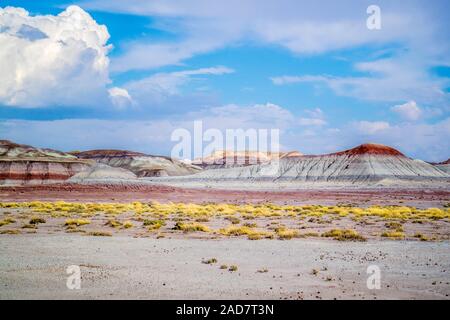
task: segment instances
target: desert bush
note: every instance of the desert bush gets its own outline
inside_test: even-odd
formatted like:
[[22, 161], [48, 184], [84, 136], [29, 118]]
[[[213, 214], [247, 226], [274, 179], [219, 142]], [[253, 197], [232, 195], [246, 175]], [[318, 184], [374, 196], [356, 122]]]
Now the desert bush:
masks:
[[204, 232], [209, 232], [210, 230], [208, 227], [202, 224], [196, 223], [187, 223], [177, 222], [175, 226], [174, 225], [173, 230], [180, 230], [186, 232], [197, 232], [195, 231]]
[[236, 217], [230, 216], [226, 217], [225, 218], [225, 219], [230, 221], [233, 224], [238, 224], [240, 223], [240, 219]]
[[210, 258], [212, 259], [204, 260], [201, 262], [204, 264], [214, 264], [218, 262], [219, 261], [215, 258]]
[[5, 230], [0, 230], [0, 234], [11, 234], [9, 235], [19, 234], [21, 233], [20, 230], [14, 229], [7, 229]]
[[232, 272], [234, 272], [238, 270], [238, 267], [235, 265], [231, 265], [228, 270]]
[[83, 219], [67, 219], [64, 225], [67, 226], [80, 226], [92, 223], [89, 221], [91, 220]]
[[382, 237], [386, 237], [394, 239], [404, 238], [405, 236], [406, 235], [402, 232], [394, 231], [386, 231], [381, 234]]
[[123, 228], [127, 229], [130, 228], [131, 228], [135, 225], [130, 221], [125, 221], [123, 224]]
[[87, 235], [92, 236], [112, 236], [111, 232], [103, 231], [91, 231], [93, 232], [88, 232]]
[[20, 228], [25, 229], [37, 229], [37, 226], [34, 224], [25, 224]]
[[341, 241], [366, 241], [366, 240], [362, 235], [358, 234], [355, 230], [347, 229], [333, 229], [329, 231], [322, 234], [322, 237], [331, 237], [336, 240]]
[[421, 241], [429, 241], [430, 239], [426, 236], [421, 233], [416, 233], [414, 236], [414, 238], [417, 238]]
[[29, 224], [35, 225], [36, 224], [46, 223], [46, 220], [44, 218], [38, 217], [32, 217], [29, 222]]
[[4, 218], [6, 219], [0, 220], [0, 226], [8, 225], [9, 224], [17, 222], [13, 219], [9, 218]]

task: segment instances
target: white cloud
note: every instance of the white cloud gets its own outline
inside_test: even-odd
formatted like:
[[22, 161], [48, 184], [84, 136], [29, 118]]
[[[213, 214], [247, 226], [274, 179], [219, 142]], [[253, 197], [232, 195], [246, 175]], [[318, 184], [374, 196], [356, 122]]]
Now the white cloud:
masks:
[[324, 115], [323, 111], [319, 108], [315, 108], [315, 109], [304, 110], [305, 113], [309, 115], [309, 117], [300, 117], [298, 121], [298, 124], [302, 126], [318, 126], [318, 127], [326, 125], [327, 123], [324, 119]]
[[37, 107], [51, 105], [93, 105], [106, 100], [108, 96], [106, 86], [110, 81], [108, 74], [109, 61], [107, 55], [110, 47], [107, 43], [109, 35], [106, 27], [96, 23], [88, 13], [76, 6], [70, 6], [65, 10], [56, 16], [50, 15], [44, 15], [30, 16], [28, 12], [23, 9], [10, 7], [0, 8], [0, 103], [10, 106], [27, 107]]
[[[152, 26], [181, 36], [179, 41], [171, 43], [135, 43], [129, 47], [129, 52], [115, 61], [113, 69], [123, 71], [131, 69], [148, 68], [169, 64], [176, 64], [196, 54], [215, 50], [243, 39], [250, 39], [265, 43], [281, 45], [295, 53], [306, 54], [313, 54], [365, 45], [376, 45], [388, 43], [411, 43], [415, 49], [436, 53], [443, 48], [449, 49], [444, 40], [448, 38], [448, 27], [446, 23], [446, 1], [435, 1], [432, 7], [413, 0], [406, 4], [383, 0], [376, 2], [382, 9], [382, 29], [378, 31], [370, 31], [366, 26], [367, 15], [366, 10], [371, 1], [345, 0], [334, 3], [326, 0], [312, 2], [293, 0], [268, 0], [264, 1], [254, 0], [233, 0], [222, 2], [203, 0], [173, 0], [169, 2], [162, 0], [143, 1], [139, 0], [130, 0], [125, 2], [104, 0], [86, 0], [81, 3], [88, 8], [104, 11], [126, 13], [151, 17], [155, 21]], [[134, 59], [148, 55], [149, 59]], [[441, 6], [443, 10], [432, 10]], [[439, 20], [435, 15], [442, 16]]]
[[[248, 107], [232, 106], [220, 107], [213, 113], [205, 111], [199, 119], [196, 114], [176, 120], [109, 120], [75, 119], [48, 121], [8, 120], [0, 122], [0, 136], [15, 141], [45, 147], [50, 147], [63, 150], [80, 150], [100, 148], [110, 148], [127, 149], [157, 154], [170, 154], [170, 150], [173, 144], [170, 140], [170, 136], [173, 130], [180, 128], [192, 129], [193, 120], [204, 119], [204, 128], [217, 128], [221, 130], [228, 128], [272, 128], [277, 126], [270, 124], [268, 115], [263, 115], [260, 111], [277, 111], [274, 118], [278, 125], [285, 125], [292, 122], [292, 118], [287, 111], [278, 106], [268, 104]], [[381, 125], [382, 130], [365, 131], [363, 135], [358, 124], [352, 124], [344, 125], [340, 128], [313, 131], [309, 130], [299, 132], [281, 131], [280, 143], [284, 145], [286, 150], [298, 150], [307, 154], [318, 154], [343, 150], [363, 143], [372, 142], [385, 144], [398, 149], [410, 157], [431, 161], [442, 161], [448, 159], [450, 147], [450, 117], [434, 124], [412, 123], [404, 123], [397, 125]], [[235, 118], [236, 114], [243, 114], [243, 118]], [[259, 113], [263, 118], [254, 118]]]
[[421, 118], [422, 112], [421, 108], [418, 107], [415, 101], [410, 101], [406, 103], [401, 105], [397, 105], [392, 107], [391, 110], [399, 115], [403, 118], [407, 120], [414, 121], [418, 120]]
[[369, 75], [359, 76], [351, 76], [345, 77], [341, 76], [321, 75], [305, 75], [297, 76], [287, 75], [274, 77], [270, 78], [275, 85], [286, 85], [296, 83], [317, 83], [326, 85], [338, 95], [352, 97], [364, 100], [393, 102], [413, 100], [423, 103], [438, 105], [449, 101], [450, 95], [443, 90], [449, 83], [448, 79], [434, 77], [428, 74], [427, 66], [428, 60], [424, 57], [420, 57], [415, 54], [409, 54], [387, 59], [383, 59], [367, 62], [355, 64], [355, 70], [359, 72], [369, 73]]
[[134, 104], [134, 102], [132, 98], [129, 94], [127, 90], [122, 88], [117, 87], [113, 87], [113, 88], [108, 89], [109, 96], [112, 103], [116, 108], [120, 109], [124, 109]]
[[300, 118], [299, 120], [299, 124], [303, 126], [321, 126], [326, 125], [326, 121], [322, 119], [316, 118]]
[[374, 122], [368, 121], [360, 121], [355, 123], [355, 126], [359, 132], [359, 133], [364, 134], [372, 135], [376, 133], [384, 131], [390, 128], [390, 124], [388, 122], [380, 121], [372, 121]]
[[143, 105], [151, 103], [156, 103], [164, 101], [168, 97], [181, 94], [180, 90], [182, 86], [193, 80], [199, 80], [194, 76], [220, 75], [229, 74], [234, 72], [234, 70], [223, 66], [216, 66], [218, 67], [203, 68], [191, 70], [187, 70], [168, 73], [157, 73], [143, 79], [131, 81], [125, 84], [124, 86], [135, 100], [139, 103]]

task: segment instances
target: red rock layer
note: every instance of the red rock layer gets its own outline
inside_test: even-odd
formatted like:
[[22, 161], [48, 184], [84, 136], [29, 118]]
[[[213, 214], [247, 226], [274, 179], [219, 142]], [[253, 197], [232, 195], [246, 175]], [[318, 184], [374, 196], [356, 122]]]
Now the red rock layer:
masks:
[[65, 181], [77, 173], [89, 167], [89, 165], [85, 163], [65, 161], [66, 162], [55, 162], [26, 160], [17, 160], [15, 161], [0, 161], [0, 181], [6, 184], [14, 183], [15, 184], [42, 183], [58, 181]]
[[376, 155], [393, 156], [397, 156], [406, 157], [402, 153], [395, 149], [391, 147], [379, 144], [372, 144], [368, 143], [370, 144], [363, 144], [354, 148], [347, 150], [331, 154], [332, 155], [362, 155], [367, 154]]
[[132, 151], [122, 150], [113, 150], [103, 149], [101, 150], [92, 150], [80, 152], [72, 153], [74, 155], [82, 159], [87, 159], [103, 157], [127, 157], [140, 156], [144, 156], [147, 154]]

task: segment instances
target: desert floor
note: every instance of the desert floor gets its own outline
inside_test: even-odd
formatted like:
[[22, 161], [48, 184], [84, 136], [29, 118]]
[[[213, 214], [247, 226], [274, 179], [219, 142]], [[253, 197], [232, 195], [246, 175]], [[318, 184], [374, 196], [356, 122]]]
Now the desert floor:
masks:
[[[0, 299], [51, 299], [56, 298], [69, 299], [299, 299], [448, 299], [450, 292], [450, 247], [448, 242], [378, 241], [356, 242], [342, 242], [327, 240], [294, 239], [290, 241], [275, 241], [271, 240], [249, 241], [245, 239], [170, 239], [134, 238], [125, 236], [103, 237], [88, 237], [79, 235], [51, 234], [41, 235], [29, 234], [25, 235], [0, 235]], [[68, 290], [66, 268], [71, 265], [79, 265], [81, 272], [81, 289]], [[366, 283], [368, 277], [367, 268], [371, 265], [379, 266], [381, 274], [381, 289], [368, 289]], [[221, 269], [221, 265], [236, 266], [236, 271]], [[217, 259], [215, 263], [204, 263], [213, 258]]]
[[[74, 299], [310, 299], [450, 299], [450, 232], [449, 191], [435, 190], [393, 190], [381, 192], [374, 190], [354, 190], [283, 192], [247, 192], [144, 186], [61, 186], [0, 188], [0, 299], [49, 299], [53, 298]], [[81, 271], [81, 289], [67, 289], [67, 266], [78, 265]], [[381, 289], [368, 289], [368, 266], [377, 266], [381, 273]]]

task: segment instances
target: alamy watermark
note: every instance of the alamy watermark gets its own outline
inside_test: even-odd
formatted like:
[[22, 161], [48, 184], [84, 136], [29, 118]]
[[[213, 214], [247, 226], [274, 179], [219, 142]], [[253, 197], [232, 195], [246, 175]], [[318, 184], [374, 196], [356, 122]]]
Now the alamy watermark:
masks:
[[367, 268], [366, 273], [369, 275], [366, 282], [367, 288], [370, 290], [377, 290], [381, 289], [381, 271], [379, 266], [375, 265], [369, 265]]
[[366, 25], [369, 30], [380, 30], [381, 28], [381, 8], [377, 5], [371, 5], [369, 6], [368, 6], [366, 11], [369, 16], [366, 21]]
[[77, 290], [81, 289], [81, 271], [80, 266], [76, 265], [71, 265], [66, 268], [66, 273], [70, 276], [68, 276], [66, 281], [66, 285], [69, 290]]

